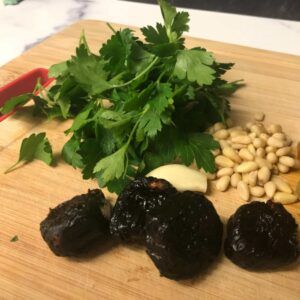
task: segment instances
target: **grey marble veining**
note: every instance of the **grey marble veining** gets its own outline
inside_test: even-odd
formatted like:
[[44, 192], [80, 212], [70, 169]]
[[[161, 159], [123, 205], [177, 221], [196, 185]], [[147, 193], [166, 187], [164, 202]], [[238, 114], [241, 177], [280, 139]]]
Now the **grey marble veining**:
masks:
[[[25, 0], [18, 5], [14, 6], [4, 6], [0, 0], [0, 66], [44, 39], [80, 19], [96, 19], [135, 26], [143, 26], [161, 21], [159, 6], [124, 1], [112, 0], [49, 0], [45, 1], [35, 0]], [[209, 39], [283, 52], [300, 55], [300, 35], [300, 22], [251, 17], [189, 9], [191, 19], [189, 35]]]
[[[53, 28], [53, 32], [57, 32], [61, 30], [67, 26], [68, 25], [73, 23], [77, 20], [84, 18], [86, 11], [88, 7], [92, 2], [93, 1], [79, 0], [73, 0], [74, 4], [74, 7], [72, 7], [67, 10], [67, 14], [66, 18], [63, 19], [61, 23], [54, 26]], [[46, 36], [41, 36], [36, 40], [25, 45], [23, 51], [25, 51], [29, 49], [35, 45], [41, 42], [46, 39], [49, 35], [49, 34], [44, 35]]]

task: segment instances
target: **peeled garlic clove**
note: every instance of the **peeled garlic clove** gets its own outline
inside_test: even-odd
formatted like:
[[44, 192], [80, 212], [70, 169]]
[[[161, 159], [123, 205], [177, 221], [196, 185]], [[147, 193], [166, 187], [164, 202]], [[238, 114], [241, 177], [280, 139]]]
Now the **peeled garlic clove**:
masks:
[[171, 165], [166, 165], [156, 168], [146, 175], [146, 177], [150, 177], [150, 176], [166, 180], [172, 184], [178, 191], [186, 191], [186, 190], [202, 192], [205, 193], [207, 190], [207, 178], [204, 174], [197, 170], [192, 169], [186, 166], [177, 164], [169, 164]]

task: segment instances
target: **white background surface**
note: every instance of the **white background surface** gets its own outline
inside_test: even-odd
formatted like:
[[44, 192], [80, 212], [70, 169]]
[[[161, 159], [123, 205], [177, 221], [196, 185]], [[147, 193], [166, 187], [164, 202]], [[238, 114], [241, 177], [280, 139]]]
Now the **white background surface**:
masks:
[[[0, 65], [4, 64], [17, 56], [36, 43], [80, 19], [95, 19], [137, 26], [153, 24], [162, 20], [158, 6], [117, 0], [25, 0], [16, 6], [4, 6], [0, 0]], [[300, 55], [300, 22], [279, 20], [230, 14], [211, 12], [198, 10], [184, 9], [190, 13], [190, 31], [188, 35], [208, 39], [293, 54]]]

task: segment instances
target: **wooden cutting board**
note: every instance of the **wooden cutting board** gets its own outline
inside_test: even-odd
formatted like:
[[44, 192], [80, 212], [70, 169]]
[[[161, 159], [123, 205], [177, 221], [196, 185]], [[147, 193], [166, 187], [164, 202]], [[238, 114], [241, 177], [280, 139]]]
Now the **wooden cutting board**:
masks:
[[[106, 251], [92, 253], [85, 257], [73, 259], [54, 256], [43, 241], [39, 232], [39, 223], [47, 215], [49, 208], [77, 194], [84, 193], [90, 188], [97, 187], [95, 182], [82, 180], [80, 172], [65, 164], [58, 158], [61, 147], [66, 140], [63, 131], [70, 126], [70, 122], [46, 121], [32, 117], [30, 108], [25, 108], [0, 124], [0, 299], [289, 299], [300, 299], [300, 268], [299, 264], [272, 272], [248, 272], [237, 267], [222, 255], [206, 275], [192, 280], [177, 282], [162, 278], [142, 248], [110, 245]], [[187, 45], [191, 47], [200, 45], [214, 52], [218, 60], [225, 62], [236, 62], [235, 68], [225, 77], [230, 80], [243, 78], [247, 85], [232, 98], [233, 119], [238, 123], [244, 123], [250, 120], [256, 110], [267, 113], [266, 123], [276, 122], [282, 124], [285, 131], [296, 141], [300, 141], [300, 57], [270, 52], [199, 39], [187, 38]], [[97, 51], [99, 47], [111, 34], [104, 22], [86, 20], [77, 23], [33, 48], [0, 69], [0, 86], [23, 73], [37, 67], [45, 67], [68, 58], [78, 43], [80, 32], [84, 29], [93, 51]], [[7, 175], [2, 174], [17, 158], [21, 140], [33, 132], [46, 132], [54, 147], [54, 152], [58, 162], [52, 169], [41, 162], [33, 162]], [[230, 215], [243, 203], [238, 197], [235, 189], [224, 193], [212, 192], [209, 196], [225, 223]], [[286, 207], [300, 223], [300, 203]], [[300, 176], [298, 171], [285, 176], [293, 187]], [[9, 242], [15, 234], [20, 238], [17, 242]]]

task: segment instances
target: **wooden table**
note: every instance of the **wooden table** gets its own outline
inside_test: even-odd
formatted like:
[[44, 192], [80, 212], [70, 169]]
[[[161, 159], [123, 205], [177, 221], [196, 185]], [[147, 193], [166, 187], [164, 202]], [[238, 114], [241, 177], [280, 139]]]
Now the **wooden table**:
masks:
[[[47, 215], [49, 207], [53, 207], [76, 194], [85, 193], [88, 188], [97, 187], [95, 182], [82, 180], [80, 172], [67, 165], [58, 158], [56, 166], [51, 168], [38, 161], [29, 164], [7, 175], [2, 174], [17, 158], [21, 140], [33, 132], [46, 132], [54, 147], [54, 153], [57, 158], [66, 138], [63, 132], [71, 124], [68, 122], [46, 121], [32, 117], [30, 108], [25, 108], [0, 124], [0, 298], [5, 299], [173, 299], [300, 299], [300, 264], [273, 272], [248, 272], [237, 267], [222, 255], [218, 261], [205, 276], [186, 281], [177, 282], [162, 278], [143, 249], [134, 247], [116, 246], [101, 254], [95, 252], [87, 257], [74, 259], [62, 258], [54, 256], [43, 241], [39, 232], [39, 223]], [[300, 57], [209, 41], [187, 38], [188, 47], [201, 45], [214, 52], [217, 59], [226, 62], [235, 62], [236, 66], [226, 77], [230, 80], [243, 78], [248, 85], [232, 97], [233, 119], [238, 123], [244, 123], [250, 120], [256, 110], [267, 113], [266, 123], [276, 122], [282, 124], [285, 131], [297, 142], [300, 138]], [[78, 43], [80, 32], [84, 28], [92, 50], [97, 51], [100, 45], [112, 34], [103, 22], [86, 20], [77, 23], [33, 48], [0, 69], [0, 86], [29, 70], [38, 67], [47, 67], [52, 64], [68, 58]], [[224, 221], [243, 203], [238, 197], [235, 189], [224, 193], [212, 192], [209, 196]], [[300, 202], [287, 207], [300, 224]], [[300, 176], [299, 172], [294, 172], [285, 176], [293, 187]], [[9, 242], [15, 234], [20, 238], [17, 242]]]

